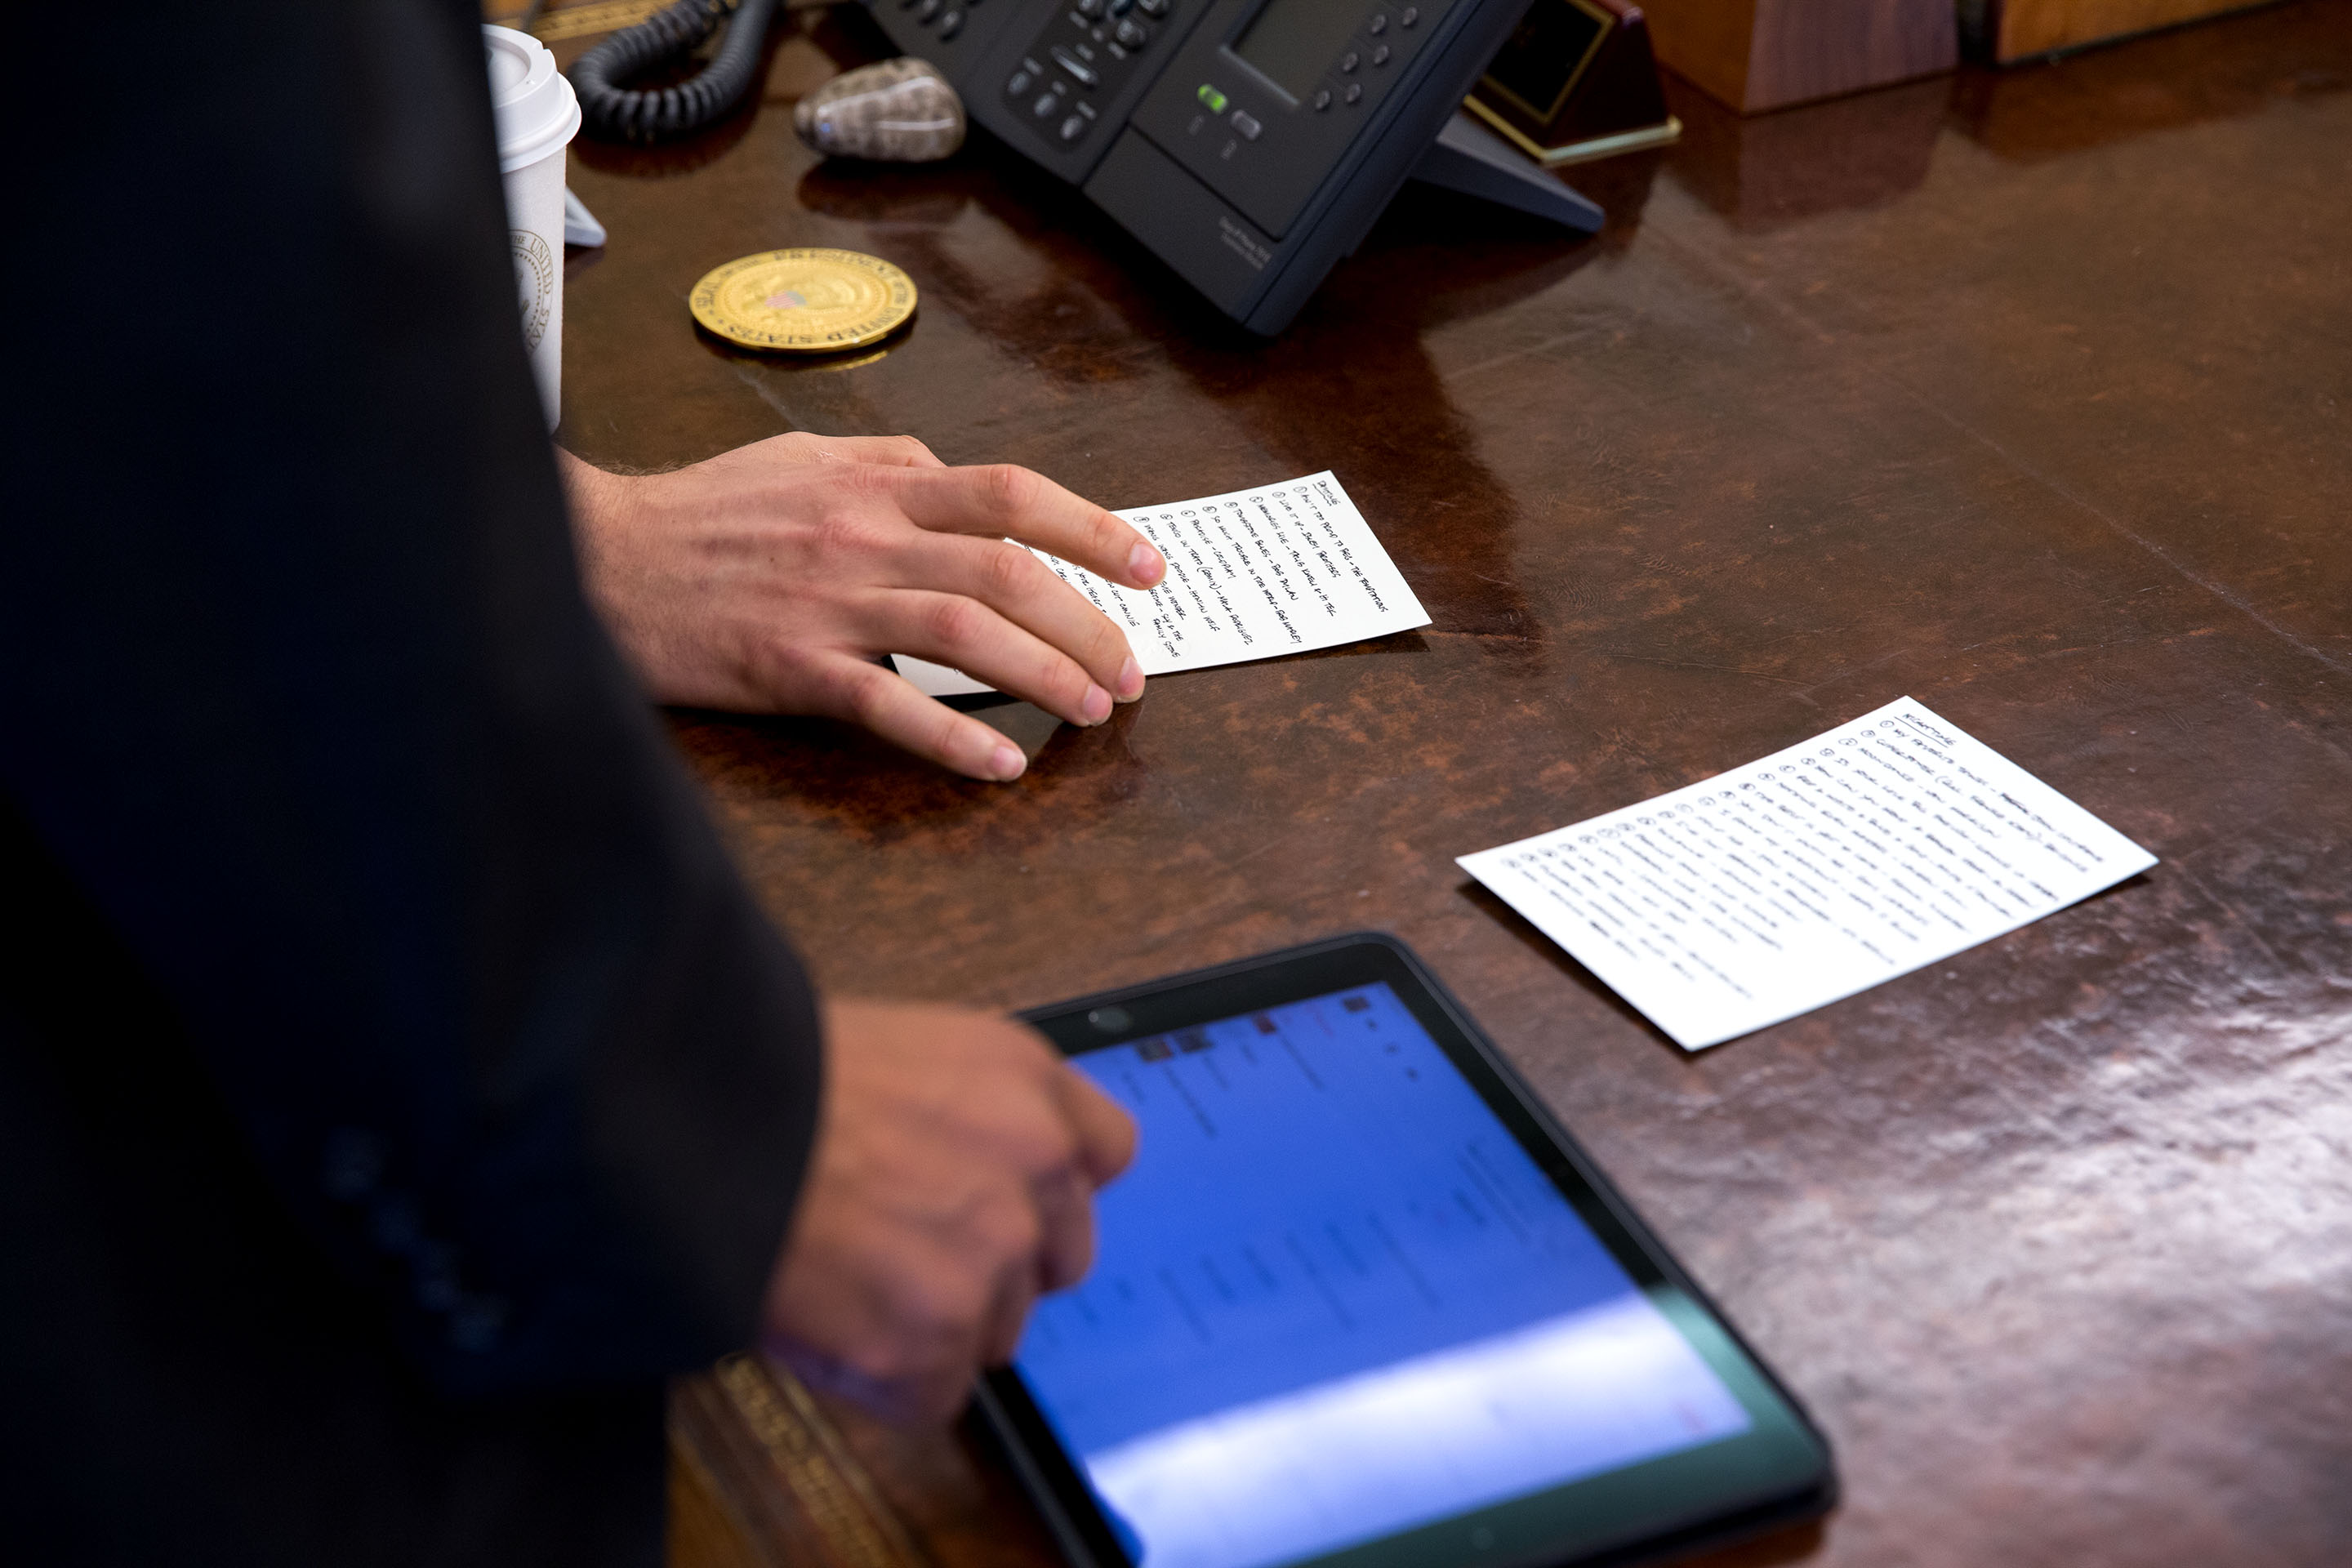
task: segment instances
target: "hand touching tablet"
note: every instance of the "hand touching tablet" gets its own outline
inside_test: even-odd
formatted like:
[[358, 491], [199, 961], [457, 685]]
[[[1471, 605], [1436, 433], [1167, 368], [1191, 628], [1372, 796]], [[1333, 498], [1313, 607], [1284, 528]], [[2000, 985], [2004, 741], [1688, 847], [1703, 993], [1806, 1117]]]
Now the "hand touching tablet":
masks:
[[1132, 1159], [1136, 1132], [1129, 1117], [1024, 1026], [985, 1014], [945, 1007], [836, 1002], [827, 1006], [824, 1108], [791, 1230], [762, 1311], [765, 1348], [809, 1380], [901, 1420], [946, 1420], [961, 1407], [979, 1370], [1011, 1358], [1036, 1297], [1077, 1282], [1094, 1257], [1093, 1194]]

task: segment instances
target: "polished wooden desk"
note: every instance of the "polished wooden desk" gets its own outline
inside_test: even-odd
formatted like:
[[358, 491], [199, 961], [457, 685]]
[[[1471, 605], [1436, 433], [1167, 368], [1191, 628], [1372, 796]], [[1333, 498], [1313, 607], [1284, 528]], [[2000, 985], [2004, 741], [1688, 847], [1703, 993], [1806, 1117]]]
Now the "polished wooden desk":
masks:
[[[572, 182], [613, 236], [569, 268], [563, 442], [600, 464], [672, 465], [788, 428], [919, 434], [950, 460], [1018, 459], [1118, 506], [1336, 468], [1431, 610], [1430, 630], [1358, 648], [1166, 679], [1101, 730], [1027, 732], [1035, 765], [1013, 787], [962, 784], [837, 725], [680, 714], [676, 725], [751, 875], [828, 987], [1013, 1007], [1360, 926], [1397, 931], [1433, 961], [1812, 1406], [1836, 1440], [1849, 1492], [1829, 1523], [1724, 1561], [2002, 1567], [2352, 1563], [2352, 0], [2308, 0], [2011, 75], [1969, 74], [1751, 121], [1679, 101], [1691, 134], [1671, 153], [1575, 172], [1612, 221], [1589, 242], [1433, 193], [1409, 194], [1279, 342], [1238, 337], [1100, 218], [986, 142], [934, 169], [825, 168], [793, 142], [788, 103], [868, 45], [806, 16], [775, 44], [765, 101], [691, 145], [642, 155], [576, 143]], [[1453, 857], [1698, 780], [1908, 692], [2156, 849], [2162, 866], [2103, 897], [1935, 968], [1706, 1054], [1687, 1058], [1455, 869]], [[1044, 1564], [1050, 1552], [1003, 1475], [964, 1441], [896, 1435], [837, 1412], [856, 1530], [819, 1536], [682, 1491], [679, 1560]], [[851, 369], [738, 358], [696, 337], [683, 297], [719, 260], [789, 243], [853, 246], [903, 264], [924, 292], [911, 334]]]

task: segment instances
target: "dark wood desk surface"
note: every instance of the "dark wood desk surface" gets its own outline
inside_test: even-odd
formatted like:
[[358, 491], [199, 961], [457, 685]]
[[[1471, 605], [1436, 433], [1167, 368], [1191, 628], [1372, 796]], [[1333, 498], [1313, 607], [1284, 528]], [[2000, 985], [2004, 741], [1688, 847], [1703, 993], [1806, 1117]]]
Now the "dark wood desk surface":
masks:
[[[691, 145], [645, 155], [576, 142], [571, 179], [613, 239], [569, 266], [563, 442], [600, 464], [673, 465], [783, 430], [918, 434], [949, 460], [1017, 459], [1118, 507], [1336, 468], [1427, 605], [1433, 627], [1367, 647], [1164, 679], [1102, 729], [1053, 732], [1014, 786], [962, 784], [836, 725], [681, 714], [677, 723], [754, 879], [828, 987], [1015, 1007], [1360, 926], [1400, 932], [1439, 969], [1816, 1411], [1838, 1445], [1848, 1498], [1825, 1528], [1750, 1548], [1739, 1559], [1885, 1566], [2352, 1563], [2352, 0], [2306, 0], [2031, 69], [1945, 79], [1743, 123], [1685, 95], [1679, 148], [1576, 172], [1612, 220], [1589, 242], [1436, 193], [1409, 193], [1279, 342], [1238, 337], [1100, 217], [986, 141], [933, 169], [826, 168], [793, 140], [789, 103], [869, 46], [804, 15], [775, 44], [764, 102]], [[1917, 697], [2162, 856], [2145, 878], [1949, 962], [1706, 1054], [1688, 1058], [1456, 869], [1452, 858], [1704, 778], [1906, 693]], [[733, 356], [696, 337], [683, 297], [710, 265], [794, 243], [849, 246], [897, 260], [922, 288], [919, 322], [885, 357], [845, 370]], [[901, 1437], [843, 1416], [843, 1430], [923, 1552], [943, 1564], [1045, 1562], [1045, 1547], [1002, 1475], [950, 1439]]]

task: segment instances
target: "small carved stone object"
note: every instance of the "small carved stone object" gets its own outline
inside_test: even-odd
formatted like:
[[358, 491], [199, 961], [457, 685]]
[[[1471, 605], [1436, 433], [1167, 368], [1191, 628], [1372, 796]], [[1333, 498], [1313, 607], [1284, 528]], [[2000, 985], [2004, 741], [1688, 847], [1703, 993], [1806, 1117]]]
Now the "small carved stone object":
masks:
[[845, 72], [802, 99], [793, 110], [794, 128], [804, 143], [827, 155], [891, 162], [927, 162], [947, 158], [959, 149], [966, 136], [967, 114], [954, 88], [929, 63], [908, 56]]

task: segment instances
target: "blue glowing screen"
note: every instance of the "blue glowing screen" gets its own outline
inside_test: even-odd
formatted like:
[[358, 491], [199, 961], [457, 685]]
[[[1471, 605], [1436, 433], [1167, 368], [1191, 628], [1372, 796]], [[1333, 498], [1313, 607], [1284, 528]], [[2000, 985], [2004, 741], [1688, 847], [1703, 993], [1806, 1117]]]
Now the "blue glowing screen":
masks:
[[1074, 1063], [1135, 1115], [1142, 1135], [1134, 1168], [1100, 1195], [1098, 1261], [1080, 1287], [1041, 1301], [1014, 1363], [1030, 1391], [1147, 1568], [1257, 1568], [1300, 1560], [1748, 1429], [1750, 1418], [1715, 1373], [1651, 1302], [1388, 986], [1375, 984], [1077, 1056]]

